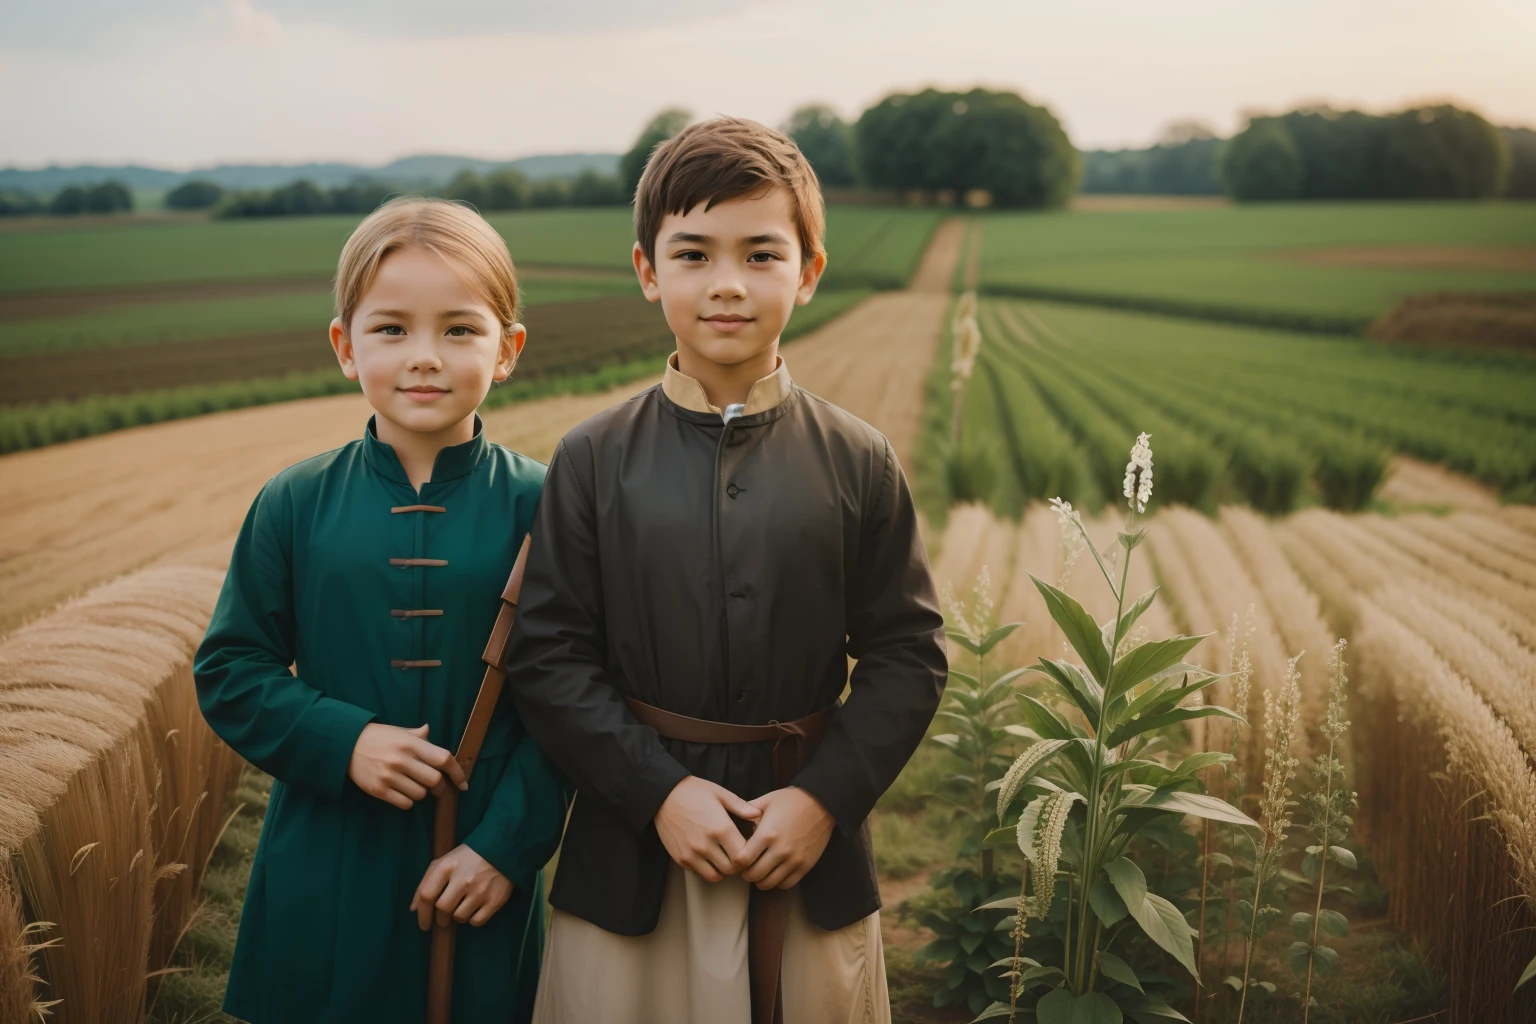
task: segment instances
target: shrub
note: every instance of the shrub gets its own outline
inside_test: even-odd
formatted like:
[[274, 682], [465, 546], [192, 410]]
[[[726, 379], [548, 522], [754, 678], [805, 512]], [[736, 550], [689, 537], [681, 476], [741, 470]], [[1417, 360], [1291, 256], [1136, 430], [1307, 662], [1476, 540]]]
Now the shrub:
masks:
[[1229, 195], [1240, 201], [1293, 199], [1301, 195], [1304, 172], [1301, 153], [1292, 134], [1280, 120], [1273, 118], [1257, 118], [1227, 144], [1221, 155], [1219, 167], [1221, 178]]
[[213, 182], [194, 179], [185, 182], [168, 192], [164, 201], [167, 208], [182, 210], [197, 210], [213, 208], [223, 198], [224, 190], [221, 186]]

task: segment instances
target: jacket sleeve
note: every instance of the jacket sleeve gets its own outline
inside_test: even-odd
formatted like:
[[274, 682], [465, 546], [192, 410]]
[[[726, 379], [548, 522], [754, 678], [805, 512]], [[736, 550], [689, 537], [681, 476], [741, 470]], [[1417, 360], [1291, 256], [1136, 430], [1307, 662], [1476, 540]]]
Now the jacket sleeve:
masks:
[[896, 457], [886, 442], [883, 478], [874, 502], [866, 512], [855, 578], [849, 581], [848, 654], [858, 661], [850, 676], [850, 692], [813, 757], [793, 782], [821, 801], [847, 835], [855, 833], [914, 752], [938, 708], [947, 675], [943, 629], [911, 493]]
[[549, 861], [560, 841], [569, 801], [570, 784], [530, 737], [524, 736], [513, 750], [480, 821], [463, 841], [523, 891], [532, 888], [537, 872]]
[[607, 669], [603, 587], [593, 500], [568, 443], [563, 440], [551, 461], [533, 530], [530, 554], [508, 656], [508, 680], [525, 727], [558, 766], [571, 776], [579, 791], [614, 806], [637, 833], [645, 831], [670, 791], [690, 773], [664, 749], [654, 729], [639, 724], [628, 710]]
[[280, 487], [270, 481], [255, 500], [239, 533], [225, 580], [207, 631], [194, 660], [194, 674], [200, 707], [211, 729], [248, 761], [293, 788], [336, 800], [342, 794], [353, 749], [362, 730], [376, 715], [352, 704], [328, 697], [291, 672], [295, 649], [295, 625], [292, 596], [291, 517]]

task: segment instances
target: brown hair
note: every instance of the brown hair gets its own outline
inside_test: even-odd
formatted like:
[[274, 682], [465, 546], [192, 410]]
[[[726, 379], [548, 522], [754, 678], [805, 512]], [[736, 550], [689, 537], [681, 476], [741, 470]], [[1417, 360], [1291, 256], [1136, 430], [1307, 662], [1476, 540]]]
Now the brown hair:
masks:
[[412, 246], [422, 246], [441, 256], [489, 302], [506, 335], [519, 316], [519, 293], [514, 265], [504, 239], [472, 208], [445, 200], [401, 196], [386, 203], [362, 221], [347, 240], [340, 255], [335, 283], [336, 313], [346, 329], [362, 297], [371, 286], [381, 264], [390, 253]]
[[808, 161], [790, 138], [757, 122], [739, 118], [722, 117], [693, 124], [653, 151], [636, 190], [634, 219], [637, 239], [648, 260], [654, 264], [655, 243], [663, 218], [670, 214], [683, 214], [703, 202], [707, 210], [717, 203], [784, 187], [791, 196], [803, 259], [824, 253], [825, 210], [818, 179]]

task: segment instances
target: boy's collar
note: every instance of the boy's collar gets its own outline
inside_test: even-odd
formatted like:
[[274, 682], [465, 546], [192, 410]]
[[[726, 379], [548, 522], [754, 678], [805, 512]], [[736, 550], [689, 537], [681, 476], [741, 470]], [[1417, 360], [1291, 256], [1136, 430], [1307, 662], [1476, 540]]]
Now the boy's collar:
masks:
[[[693, 412], [723, 415], [722, 410], [710, 403], [701, 383], [677, 369], [677, 355], [675, 351], [668, 359], [662, 386], [663, 392], [675, 405]], [[775, 371], [754, 383], [748, 394], [743, 415], [749, 416], [776, 408], [789, 398], [793, 384], [783, 357], [779, 355]]]
[[[474, 435], [469, 441], [441, 448], [435, 457], [432, 475], [428, 485], [438, 484], [467, 475], [489, 453], [489, 441], [485, 438], [482, 419], [476, 413]], [[393, 447], [379, 439], [376, 432], [375, 417], [370, 416], [366, 426], [364, 440], [365, 459], [372, 468], [387, 478], [408, 485], [409, 479]]]

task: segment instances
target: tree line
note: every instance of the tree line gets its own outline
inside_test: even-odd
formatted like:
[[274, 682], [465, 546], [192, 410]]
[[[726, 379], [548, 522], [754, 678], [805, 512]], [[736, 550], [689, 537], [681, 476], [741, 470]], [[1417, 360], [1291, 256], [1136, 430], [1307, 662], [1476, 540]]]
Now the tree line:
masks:
[[46, 201], [27, 192], [13, 191], [0, 191], [0, 216], [29, 216], [44, 215], [63, 216], [83, 214], [108, 214], [130, 212], [134, 209], [133, 195], [126, 185], [117, 181], [107, 181], [94, 185], [65, 187]]
[[[1506, 136], [1477, 113], [1449, 105], [1411, 108], [1388, 116], [1320, 108], [1295, 110], [1279, 116], [1256, 117], [1221, 150], [1219, 172], [1229, 196], [1241, 200], [1413, 198], [1436, 199], [1485, 199], [1507, 195], [1512, 152]], [[1529, 172], [1522, 167], [1521, 182]]]
[[[956, 203], [984, 193], [990, 205], [1011, 208], [1062, 206], [1076, 188], [1081, 175], [1081, 158], [1056, 117], [1047, 108], [1032, 104], [1016, 93], [981, 89], [950, 93], [930, 88], [916, 93], [899, 92], [887, 95], [850, 124], [825, 105], [811, 104], [795, 110], [783, 128], [805, 154], [825, 188], [838, 189], [859, 187], [922, 197], [931, 202]], [[632, 194], [652, 150], [693, 120], [689, 111], [671, 108], [654, 117], [620, 161], [625, 190]]]

